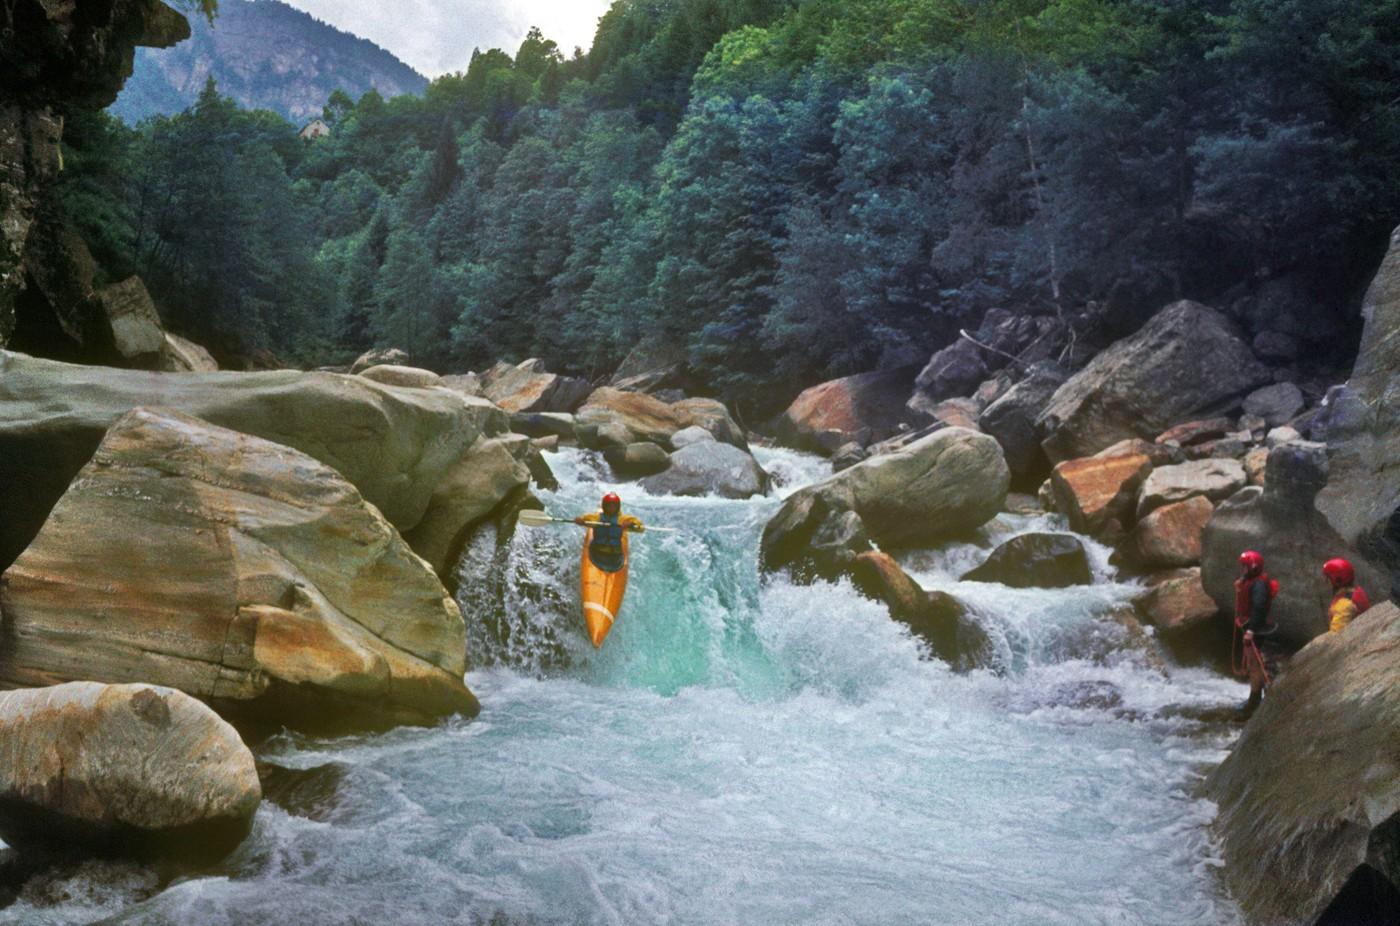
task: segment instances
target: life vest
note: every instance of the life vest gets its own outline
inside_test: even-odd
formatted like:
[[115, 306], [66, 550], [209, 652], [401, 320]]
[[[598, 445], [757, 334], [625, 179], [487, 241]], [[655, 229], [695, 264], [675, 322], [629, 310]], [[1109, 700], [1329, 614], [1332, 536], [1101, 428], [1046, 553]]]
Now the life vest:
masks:
[[1250, 578], [1240, 578], [1235, 581], [1236, 593], [1235, 622], [1237, 626], [1243, 626], [1250, 621], [1252, 606], [1252, 591], [1254, 583], [1259, 582], [1267, 583], [1269, 594], [1270, 607], [1280, 590], [1280, 586], [1277, 581], [1270, 578], [1267, 573], [1261, 573], [1257, 576]]
[[625, 532], [625, 528], [620, 522], [618, 515], [609, 515], [603, 514], [598, 521], [598, 526], [593, 527], [592, 546], [598, 548], [600, 552], [613, 553], [620, 553]]
[[1361, 586], [1357, 585], [1352, 588], [1351, 599], [1356, 607], [1358, 616], [1366, 611], [1371, 607], [1371, 603], [1367, 594]]

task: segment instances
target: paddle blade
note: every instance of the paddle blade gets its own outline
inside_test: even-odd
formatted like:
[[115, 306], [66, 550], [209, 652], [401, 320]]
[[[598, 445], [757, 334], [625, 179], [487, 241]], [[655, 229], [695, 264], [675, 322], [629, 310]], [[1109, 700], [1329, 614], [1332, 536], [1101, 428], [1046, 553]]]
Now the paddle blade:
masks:
[[522, 525], [534, 527], [539, 526], [545, 526], [556, 523], [569, 523], [556, 518], [551, 517], [546, 512], [530, 509], [526, 509], [519, 512], [518, 519], [518, 523]]

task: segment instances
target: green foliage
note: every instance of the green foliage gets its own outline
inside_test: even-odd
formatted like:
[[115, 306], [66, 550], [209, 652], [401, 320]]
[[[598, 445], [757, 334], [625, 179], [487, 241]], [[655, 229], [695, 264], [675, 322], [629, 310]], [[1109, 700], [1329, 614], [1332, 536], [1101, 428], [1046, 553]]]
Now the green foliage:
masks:
[[703, 383], [758, 415], [773, 411], [799, 388], [824, 377], [919, 360], [993, 306], [1034, 313], [1072, 311], [1090, 302], [1133, 308], [1173, 294], [1212, 300], [1243, 279], [1298, 272], [1324, 290], [1346, 291], [1357, 245], [1382, 240], [1400, 209], [1392, 167], [1400, 157], [1400, 0], [750, 0], [618, 0], [603, 18], [591, 53], [569, 59], [537, 29], [514, 51], [478, 51], [465, 72], [435, 79], [421, 99], [333, 94], [325, 106], [333, 137], [307, 146], [273, 115], [240, 112], [210, 89], [188, 113], [128, 130], [91, 115], [74, 120], [64, 198], [110, 273], [145, 272], [174, 318], [230, 350], [261, 346], [324, 363], [376, 345], [407, 347], [417, 362], [453, 371], [538, 354], [559, 371], [603, 375], [642, 337], [683, 346]]

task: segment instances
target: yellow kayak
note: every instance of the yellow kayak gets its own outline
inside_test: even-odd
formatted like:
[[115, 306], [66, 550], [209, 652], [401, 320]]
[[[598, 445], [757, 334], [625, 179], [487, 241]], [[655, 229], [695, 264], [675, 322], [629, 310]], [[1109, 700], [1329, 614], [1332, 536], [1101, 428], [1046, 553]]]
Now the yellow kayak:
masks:
[[600, 647], [613, 625], [620, 610], [627, 585], [629, 566], [628, 538], [624, 532], [622, 540], [622, 568], [615, 572], [607, 572], [593, 563], [588, 552], [594, 534], [590, 528], [587, 532], [583, 547], [581, 567], [581, 595], [583, 614], [590, 638], [595, 648]]

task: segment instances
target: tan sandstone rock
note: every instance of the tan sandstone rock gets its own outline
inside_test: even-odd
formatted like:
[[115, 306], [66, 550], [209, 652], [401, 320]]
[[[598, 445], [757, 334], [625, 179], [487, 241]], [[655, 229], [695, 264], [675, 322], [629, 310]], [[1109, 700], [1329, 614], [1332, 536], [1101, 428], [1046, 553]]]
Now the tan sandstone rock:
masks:
[[0, 693], [0, 838], [18, 848], [57, 848], [144, 855], [154, 853], [216, 858], [235, 847], [245, 837], [262, 796], [253, 756], [234, 729], [205, 705], [177, 690], [145, 684], [105, 685], [94, 682], [74, 682], [57, 686]]
[[1097, 535], [1109, 528], [1111, 521], [1123, 527], [1129, 523], [1138, 488], [1152, 471], [1152, 463], [1146, 455], [1131, 453], [1114, 457], [1092, 457], [1062, 462], [1052, 470], [1051, 481], [1056, 510], [1069, 518], [1071, 526], [1077, 531]]
[[388, 522], [333, 470], [294, 450], [171, 412], [137, 409], [120, 418], [24, 554], [0, 578], [0, 609], [5, 615], [7, 642], [0, 654], [0, 684], [36, 687], [81, 679], [120, 683], [147, 681], [178, 688], [229, 713], [298, 726], [375, 726], [477, 711], [476, 700], [464, 685], [465, 633], [460, 611], [425, 562], [415, 555]]
[[1184, 501], [1167, 505], [1154, 511], [1137, 524], [1132, 536], [1134, 558], [1141, 564], [1151, 568], [1171, 568], [1200, 565], [1203, 533], [1214, 510], [1213, 502], [1202, 496], [1196, 496]]

